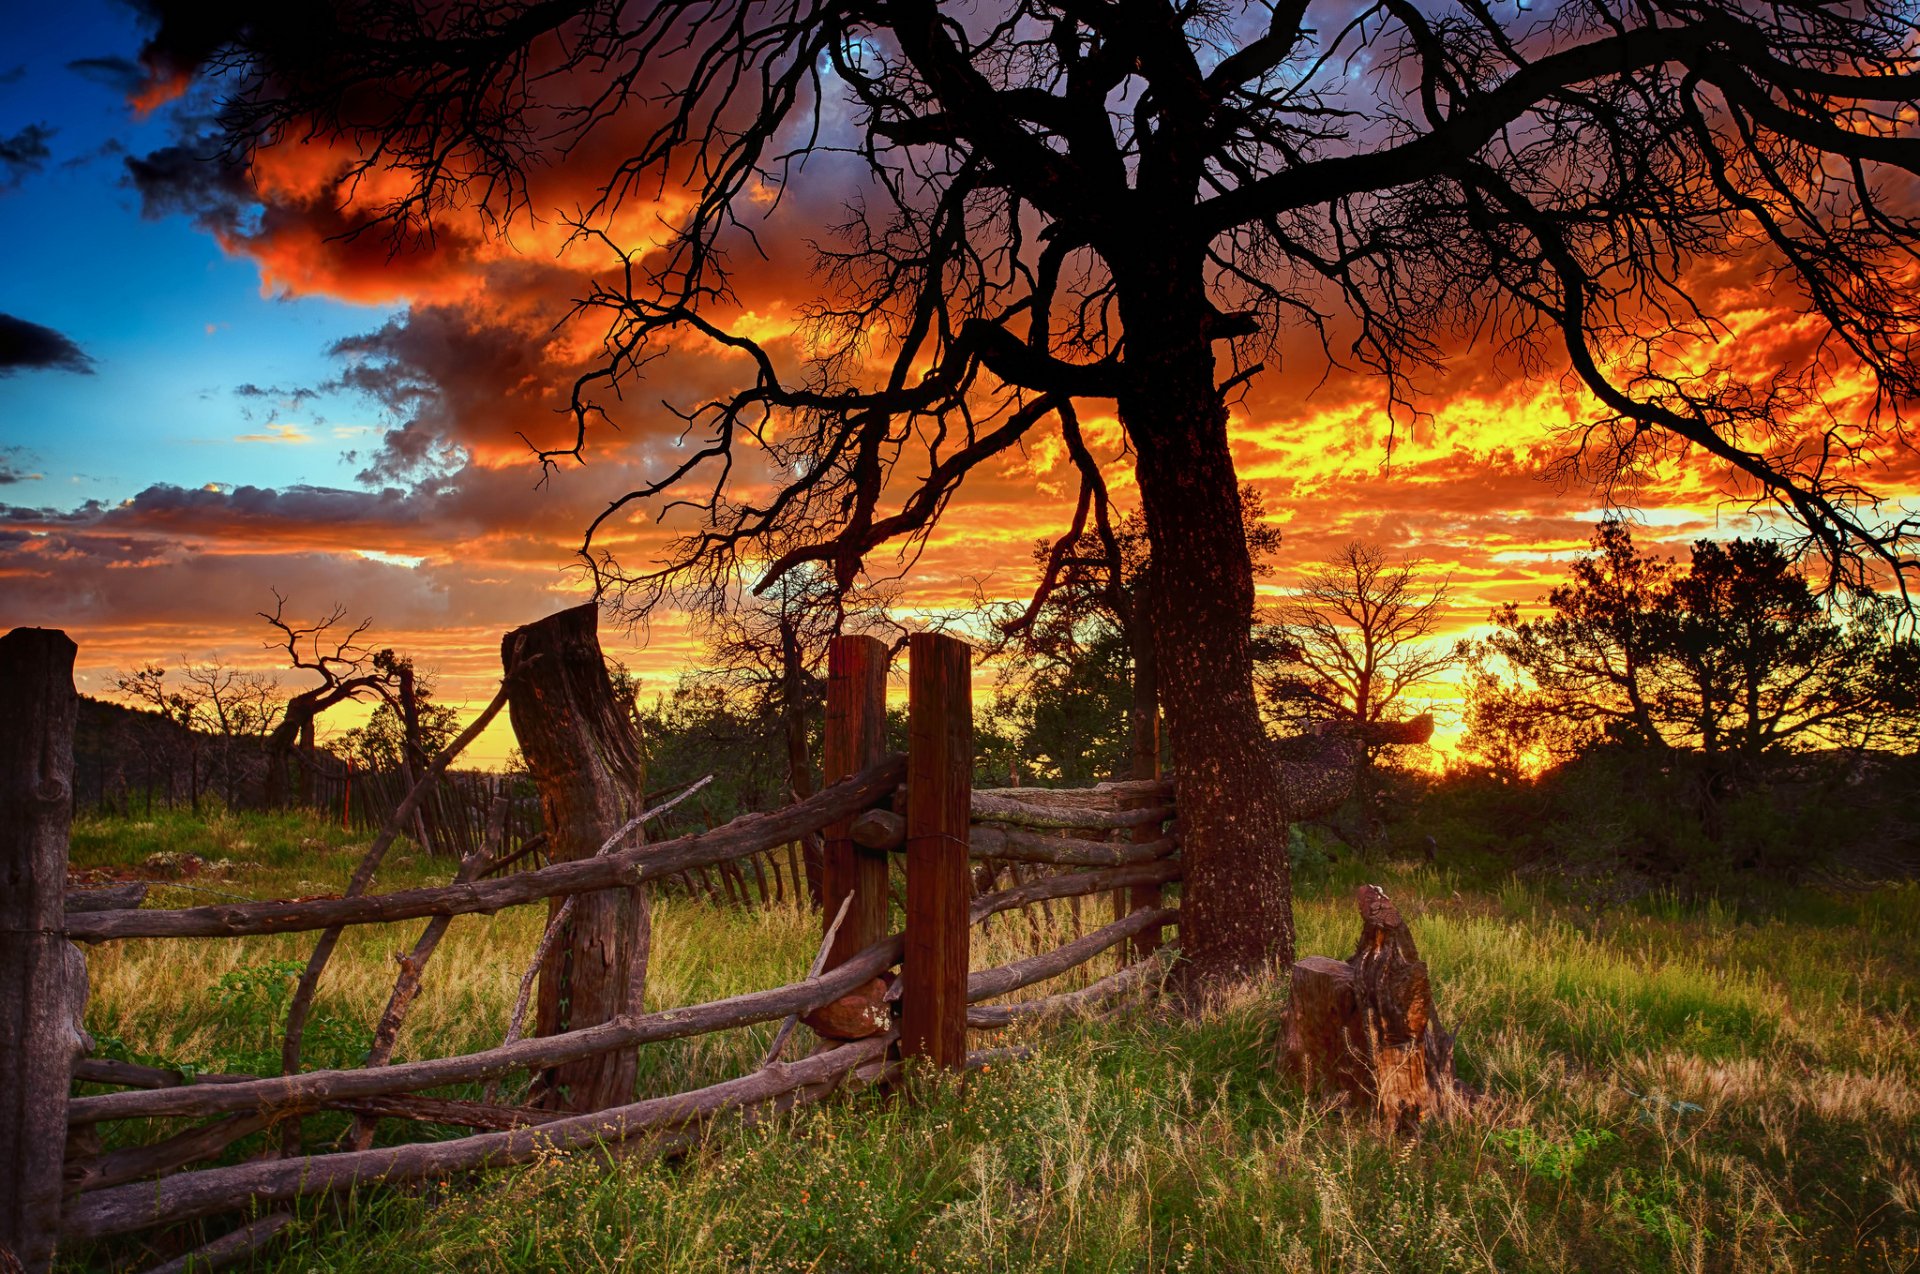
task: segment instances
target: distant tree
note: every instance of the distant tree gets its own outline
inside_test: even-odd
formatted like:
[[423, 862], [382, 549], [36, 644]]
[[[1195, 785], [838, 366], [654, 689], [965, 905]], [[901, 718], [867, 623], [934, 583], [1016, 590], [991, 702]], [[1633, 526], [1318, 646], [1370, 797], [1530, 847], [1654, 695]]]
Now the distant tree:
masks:
[[1258, 682], [1267, 707], [1288, 735], [1332, 725], [1356, 737], [1364, 764], [1371, 764], [1381, 745], [1377, 727], [1404, 715], [1409, 692], [1451, 670], [1461, 658], [1457, 648], [1434, 642], [1448, 595], [1448, 579], [1422, 582], [1419, 561], [1390, 562], [1380, 546], [1355, 540], [1309, 573], [1272, 615]]
[[[1159, 737], [1160, 687], [1150, 605], [1151, 554], [1145, 521], [1135, 513], [1112, 523], [1103, 489], [1083, 488], [1069, 529], [1058, 539], [1038, 541], [1031, 552], [1040, 580], [1025, 607], [1000, 609], [994, 620], [1003, 667], [992, 715], [1005, 724], [1037, 763], [1036, 776], [1059, 782], [1076, 782], [1098, 777], [1147, 777], [1165, 742]], [[1280, 543], [1280, 530], [1268, 520], [1262, 495], [1250, 483], [1239, 488], [1239, 518], [1255, 575], [1263, 574]], [[1127, 724], [1123, 735], [1113, 732], [1123, 718]]]
[[1479, 675], [1470, 704], [1470, 744], [1486, 756], [1512, 756], [1532, 750], [1547, 760], [1564, 760], [1600, 743], [1661, 752], [1693, 752], [1740, 768], [1779, 752], [1910, 745], [1919, 729], [1907, 674], [1919, 657], [1911, 640], [1895, 637], [1891, 602], [1871, 595], [1825, 601], [1780, 544], [1770, 540], [1698, 541], [1685, 567], [1636, 549], [1625, 523], [1609, 520], [1595, 530], [1592, 553], [1574, 564], [1572, 581], [1548, 592], [1549, 614], [1525, 619], [1511, 603], [1492, 616], [1499, 629], [1477, 651]]
[[[291, 763], [296, 744], [311, 757], [315, 744], [315, 723], [321, 714], [343, 702], [390, 695], [397, 687], [393, 656], [362, 644], [359, 639], [372, 625], [370, 617], [348, 627], [343, 624], [347, 611], [338, 605], [313, 623], [303, 624], [286, 618], [287, 599], [274, 589], [275, 611], [258, 613], [275, 632], [265, 645], [284, 654], [291, 669], [319, 678], [319, 684], [291, 694], [266, 740], [267, 778], [267, 804], [278, 809], [289, 802]], [[301, 801], [311, 800], [311, 765], [301, 767]]]
[[[812, 562], [783, 575], [761, 594], [740, 595], [736, 589], [701, 611], [695, 625], [704, 632], [701, 667], [693, 678], [735, 701], [729, 708], [759, 722], [761, 730], [776, 722], [785, 760], [786, 789], [781, 801], [798, 801], [813, 793], [818, 723], [824, 708], [826, 663], [831, 640], [844, 632], [877, 636], [894, 646], [904, 640], [906, 629], [890, 617], [888, 609], [899, 589], [878, 584], [850, 591], [841, 591], [829, 570]], [[821, 852], [817, 837], [804, 840], [804, 867], [808, 890], [816, 906], [821, 899]]]
[[191, 800], [198, 806], [202, 768], [202, 738], [211, 738], [214, 747], [205, 772], [231, 806], [238, 803], [241, 789], [256, 766], [261, 744], [281, 717], [287, 696], [275, 680], [263, 671], [238, 669], [214, 660], [197, 663], [181, 660], [181, 684], [169, 682], [169, 670], [159, 665], [145, 665], [115, 679], [120, 694], [183, 728], [188, 757]]
[[396, 772], [407, 767], [417, 774], [458, 732], [461, 726], [459, 710], [438, 701], [434, 676], [416, 671], [412, 661], [385, 650], [376, 653], [375, 666], [393, 677], [394, 690], [380, 697], [368, 721], [341, 736], [342, 743], [361, 768]]

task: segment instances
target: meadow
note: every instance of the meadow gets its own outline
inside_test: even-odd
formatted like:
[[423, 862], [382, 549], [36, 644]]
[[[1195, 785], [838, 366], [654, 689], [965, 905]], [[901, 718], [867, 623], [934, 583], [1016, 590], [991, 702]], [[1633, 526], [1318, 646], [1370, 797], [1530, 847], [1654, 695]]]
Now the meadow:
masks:
[[[1363, 879], [1383, 884], [1410, 918], [1464, 1077], [1483, 1094], [1463, 1115], [1402, 1140], [1291, 1086], [1270, 1065], [1285, 980], [1251, 986], [1195, 1014], [1140, 996], [1109, 1015], [1014, 1032], [1030, 1053], [908, 1102], [865, 1091], [756, 1122], [721, 1125], [705, 1144], [673, 1160], [576, 1154], [505, 1172], [301, 1205], [293, 1236], [254, 1262], [266, 1270], [1067, 1271], [1920, 1269], [1920, 889], [1911, 883], [1841, 891], [1781, 890], [1739, 905], [1670, 895], [1594, 910], [1479, 862], [1317, 865], [1296, 882], [1300, 953], [1347, 955], [1357, 930], [1350, 892]], [[89, 1025], [104, 1055], [208, 1070], [262, 1070], [278, 1062], [278, 1017], [311, 935], [117, 944], [92, 949]], [[112, 870], [192, 853], [207, 865], [154, 891], [154, 906], [337, 891], [358, 854], [348, 835], [299, 816], [174, 813], [147, 819], [81, 818], [73, 830], [74, 869]], [[675, 897], [656, 900], [649, 1007], [688, 1003], [795, 979], [813, 956], [818, 920], [795, 908], [727, 910]], [[542, 912], [527, 908], [455, 921], [398, 1044], [400, 1060], [498, 1044]], [[333, 961], [307, 1035], [311, 1065], [355, 1065], [416, 924], [350, 929]], [[640, 1086], [661, 1094], [736, 1075], [756, 1065], [775, 1028], [771, 1024], [643, 1049]], [[1039, 934], [1074, 924], [1071, 908], [1056, 902], [1048, 918], [998, 917], [975, 948], [976, 967], [1033, 951]], [[143, 1269], [157, 1253], [131, 1239], [68, 1252], [66, 1269]], [[401, 847], [380, 876], [381, 889], [444, 880], [451, 866]], [[344, 1116], [309, 1120], [310, 1144], [341, 1130]], [[453, 1135], [386, 1122], [382, 1136]]]

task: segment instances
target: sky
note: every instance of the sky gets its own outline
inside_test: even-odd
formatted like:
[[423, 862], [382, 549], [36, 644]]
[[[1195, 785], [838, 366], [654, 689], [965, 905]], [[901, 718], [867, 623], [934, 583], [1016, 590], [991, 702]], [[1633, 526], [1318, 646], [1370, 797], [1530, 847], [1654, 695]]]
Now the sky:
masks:
[[[82, 692], [108, 695], [116, 675], [135, 666], [209, 660], [273, 668], [259, 612], [285, 596], [288, 615], [318, 616], [337, 606], [438, 675], [443, 700], [476, 706], [492, 695], [502, 632], [586, 596], [574, 549], [589, 518], [676, 454], [677, 421], [661, 404], [690, 398], [737, 369], [710, 358], [672, 358], [652, 373], [619, 432], [545, 482], [528, 446], [565, 441], [564, 392], [595, 350], [592, 322], [559, 323], [598, 263], [558, 225], [600, 153], [534, 175], [528, 220], [505, 239], [455, 217], [434, 242], [396, 253], [364, 236], [347, 240], [339, 155], [320, 145], [281, 144], [240, 169], [213, 152], [207, 90], [159, 91], [138, 60], [153, 27], [136, 7], [99, 0], [44, 6], [5, 0], [9, 40], [0, 53], [0, 387], [0, 624], [61, 627], [77, 640]], [[1295, 350], [1246, 392], [1232, 418], [1236, 460], [1283, 536], [1262, 600], [1277, 601], [1298, 574], [1357, 537], [1413, 559], [1450, 588], [1444, 641], [1479, 631], [1494, 605], [1536, 602], [1583, 546], [1609, 498], [1579, 479], [1547, 477], [1589, 405], [1551, 367], [1523, 377], [1465, 349], [1422, 388], [1429, 419], [1392, 429], [1380, 387]], [[1044, 438], [970, 480], [909, 576], [899, 605], [913, 614], [956, 612], [977, 597], [1023, 599], [1034, 585], [1031, 547], [1069, 519], [1076, 484], [1062, 446]], [[1680, 462], [1611, 497], [1667, 546], [1755, 529], [1707, 471]], [[764, 240], [769, 259], [745, 279], [739, 306], [747, 323], [777, 333], [815, 293], [805, 244], [805, 204]], [[1713, 287], [1733, 343], [1756, 374], [1807, 334], [1737, 268]], [[698, 653], [698, 636], [680, 616], [662, 612], [641, 631], [608, 626], [604, 643], [642, 677], [643, 693], [663, 692]], [[1910, 451], [1884, 458], [1877, 482], [1902, 499], [1920, 491], [1920, 466]], [[630, 562], [658, 550], [659, 527], [642, 520], [615, 528]], [[1118, 462], [1119, 425], [1095, 414], [1085, 424], [1096, 451]], [[474, 760], [496, 763], [512, 745], [502, 722], [475, 749]], [[1425, 690], [1450, 738], [1450, 687]], [[673, 200], [626, 213], [629, 233]], [[1130, 504], [1131, 476], [1114, 464], [1115, 497]]]

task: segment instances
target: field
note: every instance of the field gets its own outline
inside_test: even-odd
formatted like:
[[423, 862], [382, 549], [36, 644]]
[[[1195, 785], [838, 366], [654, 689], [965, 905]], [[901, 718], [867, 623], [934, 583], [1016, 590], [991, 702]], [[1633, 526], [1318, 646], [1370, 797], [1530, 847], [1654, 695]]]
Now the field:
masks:
[[[1465, 1076], [1485, 1093], [1467, 1115], [1400, 1142], [1291, 1088], [1269, 1065], [1283, 989], [1261, 985], [1192, 1017], [1143, 1001], [1112, 1017], [1044, 1028], [1019, 1040], [1034, 1051], [914, 1105], [863, 1094], [717, 1134], [676, 1162], [576, 1155], [501, 1174], [301, 1206], [302, 1225], [258, 1267], [279, 1270], [993, 1270], [1910, 1270], [1920, 1265], [1920, 887], [1773, 893], [1763, 904], [1684, 903], [1672, 897], [1596, 913], [1479, 867], [1339, 864], [1300, 882], [1300, 952], [1346, 955], [1357, 930], [1349, 893], [1362, 878], [1381, 882], [1410, 917]], [[267, 1068], [278, 1059], [277, 1013], [311, 937], [129, 943], [92, 950], [89, 1026], [108, 1055], [216, 1070]], [[356, 851], [340, 832], [294, 817], [225, 815], [77, 822], [74, 867], [107, 869], [191, 851], [209, 865], [155, 894], [161, 905], [331, 892], [348, 876]], [[793, 909], [730, 912], [675, 899], [657, 903], [649, 1006], [685, 1003], [793, 979], [813, 955], [817, 921]], [[540, 917], [526, 909], [455, 921], [399, 1045], [399, 1058], [466, 1051], [498, 1043]], [[411, 944], [416, 925], [350, 930], [325, 981], [307, 1048], [312, 1065], [353, 1065], [392, 982], [392, 952]], [[770, 1025], [645, 1049], [641, 1085], [665, 1093], [750, 1069], [773, 1033]], [[131, 1241], [70, 1253], [66, 1268], [141, 1269], [155, 1253]], [[1035, 949], [1025, 921], [997, 918], [975, 965]], [[449, 868], [400, 849], [378, 883], [388, 889], [445, 878]], [[344, 1125], [310, 1120], [310, 1140]]]

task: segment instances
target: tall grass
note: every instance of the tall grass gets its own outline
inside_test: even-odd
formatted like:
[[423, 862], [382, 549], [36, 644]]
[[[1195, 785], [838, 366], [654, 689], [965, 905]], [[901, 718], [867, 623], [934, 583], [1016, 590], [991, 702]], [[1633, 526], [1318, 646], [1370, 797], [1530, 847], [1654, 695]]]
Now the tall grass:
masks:
[[[1765, 915], [1669, 897], [1597, 913], [1510, 881], [1481, 885], [1432, 868], [1384, 867], [1374, 872], [1409, 915], [1467, 1077], [1485, 1094], [1466, 1115], [1402, 1142], [1276, 1078], [1270, 1056], [1284, 988], [1262, 983], [1189, 1018], [1143, 998], [1115, 1017], [1057, 1025], [1019, 1036], [1033, 1054], [912, 1103], [867, 1094], [717, 1132], [702, 1149], [672, 1163], [580, 1153], [492, 1175], [303, 1204], [294, 1238], [258, 1261], [274, 1270], [1205, 1270], [1910, 1269], [1920, 1265], [1919, 889], [1797, 895]], [[310, 937], [130, 944], [95, 949], [90, 1026], [125, 1054], [220, 1067], [276, 1044], [273, 962], [303, 960]], [[259, 897], [337, 889], [355, 853], [336, 833], [291, 819], [82, 823], [75, 831], [76, 864], [99, 867], [189, 847], [229, 864], [186, 883]], [[736, 913], [678, 899], [657, 902], [649, 1004], [682, 1004], [794, 979], [818, 941], [816, 918], [791, 908]], [[528, 908], [455, 921], [401, 1041], [403, 1057], [466, 1051], [497, 1043], [541, 913]], [[418, 923], [349, 931], [323, 986], [313, 1064], [352, 1064]], [[756, 1063], [772, 1025], [643, 1049], [641, 1088], [660, 1093], [728, 1077]], [[1306, 889], [1297, 906], [1301, 952], [1345, 954], [1354, 940], [1353, 869], [1343, 864]], [[1024, 954], [1073, 930], [1071, 908], [1056, 902], [1051, 919], [999, 916], [975, 948], [976, 967]], [[70, 1254], [72, 1268], [135, 1268], [156, 1253], [131, 1239]], [[388, 889], [444, 877], [448, 867], [400, 850], [379, 884]], [[1104, 919], [1104, 901], [1086, 900], [1081, 924]]]

